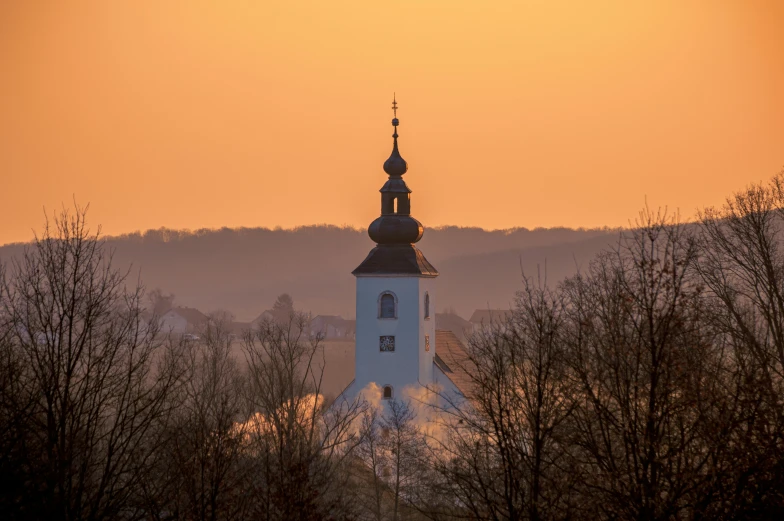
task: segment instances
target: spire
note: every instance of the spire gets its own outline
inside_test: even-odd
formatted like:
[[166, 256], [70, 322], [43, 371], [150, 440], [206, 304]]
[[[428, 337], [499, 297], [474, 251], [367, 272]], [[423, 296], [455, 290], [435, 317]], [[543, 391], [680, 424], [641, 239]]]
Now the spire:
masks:
[[399, 124], [399, 119], [396, 117], [397, 107], [396, 97], [393, 92], [393, 102], [392, 106], [393, 114], [392, 124], [394, 128], [393, 139], [393, 149], [391, 154], [384, 164], [384, 171], [391, 177], [399, 177], [406, 173], [407, 169], [407, 163], [400, 155], [397, 141], [398, 137], [397, 128]]
[[405, 275], [411, 276], [434, 277], [438, 275], [437, 271], [414, 245], [422, 238], [425, 229], [420, 222], [411, 216], [410, 190], [401, 176], [407, 172], [407, 163], [400, 155], [397, 142], [398, 136], [397, 101], [393, 95], [392, 109], [393, 113], [392, 124], [394, 128], [392, 153], [384, 164], [384, 170], [390, 176], [381, 189], [381, 215], [368, 226], [368, 234], [376, 244], [363, 262], [352, 273], [357, 276]]

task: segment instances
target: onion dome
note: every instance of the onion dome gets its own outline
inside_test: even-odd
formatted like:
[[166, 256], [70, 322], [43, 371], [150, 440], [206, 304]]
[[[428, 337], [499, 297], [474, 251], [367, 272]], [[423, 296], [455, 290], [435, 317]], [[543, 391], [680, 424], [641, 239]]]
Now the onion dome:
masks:
[[424, 229], [421, 223], [417, 220], [410, 216], [382, 215], [373, 221], [368, 228], [368, 234], [373, 241], [379, 244], [411, 244], [419, 241], [423, 235]]
[[377, 245], [353, 273], [359, 275], [401, 274], [430, 277], [434, 277], [439, 274], [414, 244], [422, 238], [424, 231], [423, 225], [410, 215], [410, 191], [402, 177], [407, 172], [407, 164], [400, 154], [397, 141], [398, 137], [397, 128], [399, 121], [396, 116], [397, 104], [393, 98], [394, 117], [392, 123], [395, 130], [393, 136], [393, 151], [382, 167], [389, 177], [381, 190], [381, 215], [372, 222], [368, 229], [369, 236]]

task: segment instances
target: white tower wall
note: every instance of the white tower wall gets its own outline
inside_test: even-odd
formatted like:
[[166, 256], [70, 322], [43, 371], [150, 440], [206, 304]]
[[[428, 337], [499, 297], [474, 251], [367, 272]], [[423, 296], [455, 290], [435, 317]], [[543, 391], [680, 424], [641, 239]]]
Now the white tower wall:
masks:
[[[357, 276], [356, 317], [356, 377], [352, 390], [360, 391], [373, 381], [379, 386], [392, 385], [394, 397], [398, 397], [406, 386], [430, 385], [433, 381], [433, 359], [435, 352], [435, 278], [425, 277], [392, 275], [388, 276]], [[379, 318], [379, 298], [385, 291], [396, 295], [397, 318]], [[380, 336], [395, 336], [395, 352], [381, 352], [380, 347]], [[429, 318], [425, 318], [425, 294], [429, 294]], [[429, 339], [429, 350], [426, 344], [426, 334]]]
[[[406, 387], [416, 391], [433, 383], [435, 344], [435, 278], [439, 273], [415, 246], [425, 232], [422, 224], [411, 216], [411, 193], [402, 177], [409, 168], [399, 152], [397, 127], [399, 122], [396, 116], [397, 104], [393, 99], [393, 150], [383, 167], [388, 179], [379, 191], [381, 195], [381, 214], [368, 226], [368, 235], [376, 245], [353, 272], [357, 282], [356, 313], [355, 378], [345, 395], [353, 397], [372, 382], [383, 388], [390, 385], [393, 397], [405, 398]], [[395, 317], [381, 318], [381, 298], [387, 291], [395, 297]], [[394, 349], [388, 349], [390, 337], [394, 337]], [[384, 305], [384, 314], [388, 315], [389, 307]], [[383, 336], [385, 349], [381, 351]]]

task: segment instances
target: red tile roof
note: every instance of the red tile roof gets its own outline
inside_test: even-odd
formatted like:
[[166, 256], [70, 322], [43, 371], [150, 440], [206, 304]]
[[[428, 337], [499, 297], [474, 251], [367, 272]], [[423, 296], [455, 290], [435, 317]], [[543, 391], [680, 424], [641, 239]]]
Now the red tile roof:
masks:
[[439, 328], [443, 330], [447, 330], [453, 332], [462, 343], [472, 331], [472, 324], [458, 315], [453, 313], [436, 313], [436, 323]]
[[436, 330], [435, 363], [463, 395], [470, 398], [472, 394], [472, 380], [470, 375], [473, 365], [463, 344], [452, 331], [444, 330]]

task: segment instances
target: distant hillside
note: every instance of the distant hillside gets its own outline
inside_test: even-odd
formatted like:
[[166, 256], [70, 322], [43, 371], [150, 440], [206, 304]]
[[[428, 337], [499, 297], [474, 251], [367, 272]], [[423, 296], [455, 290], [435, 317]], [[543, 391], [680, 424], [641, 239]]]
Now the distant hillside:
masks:
[[[174, 293], [178, 304], [196, 307], [206, 312], [218, 309], [233, 311], [239, 320], [250, 320], [272, 304], [279, 293], [288, 292], [294, 297], [297, 307], [317, 314], [328, 313], [354, 317], [354, 279], [351, 273], [374, 245], [363, 230], [330, 226], [310, 226], [293, 230], [237, 229], [204, 230], [189, 232], [162, 229], [109, 238], [108, 243], [115, 251], [115, 263], [119, 266], [132, 266], [134, 277], [140, 271], [145, 286]], [[489, 231], [476, 228], [445, 227], [426, 230], [424, 237], [418, 245], [441, 274], [438, 280], [438, 300], [434, 303], [438, 312], [450, 306], [466, 318], [474, 309], [483, 307], [504, 308], [509, 306], [520, 286], [521, 268], [532, 276], [546, 264], [549, 281], [556, 282], [575, 272], [576, 266], [586, 263], [593, 255], [616, 239], [618, 230], [524, 229]], [[6, 260], [22, 251], [23, 245], [0, 246], [0, 259]]]

